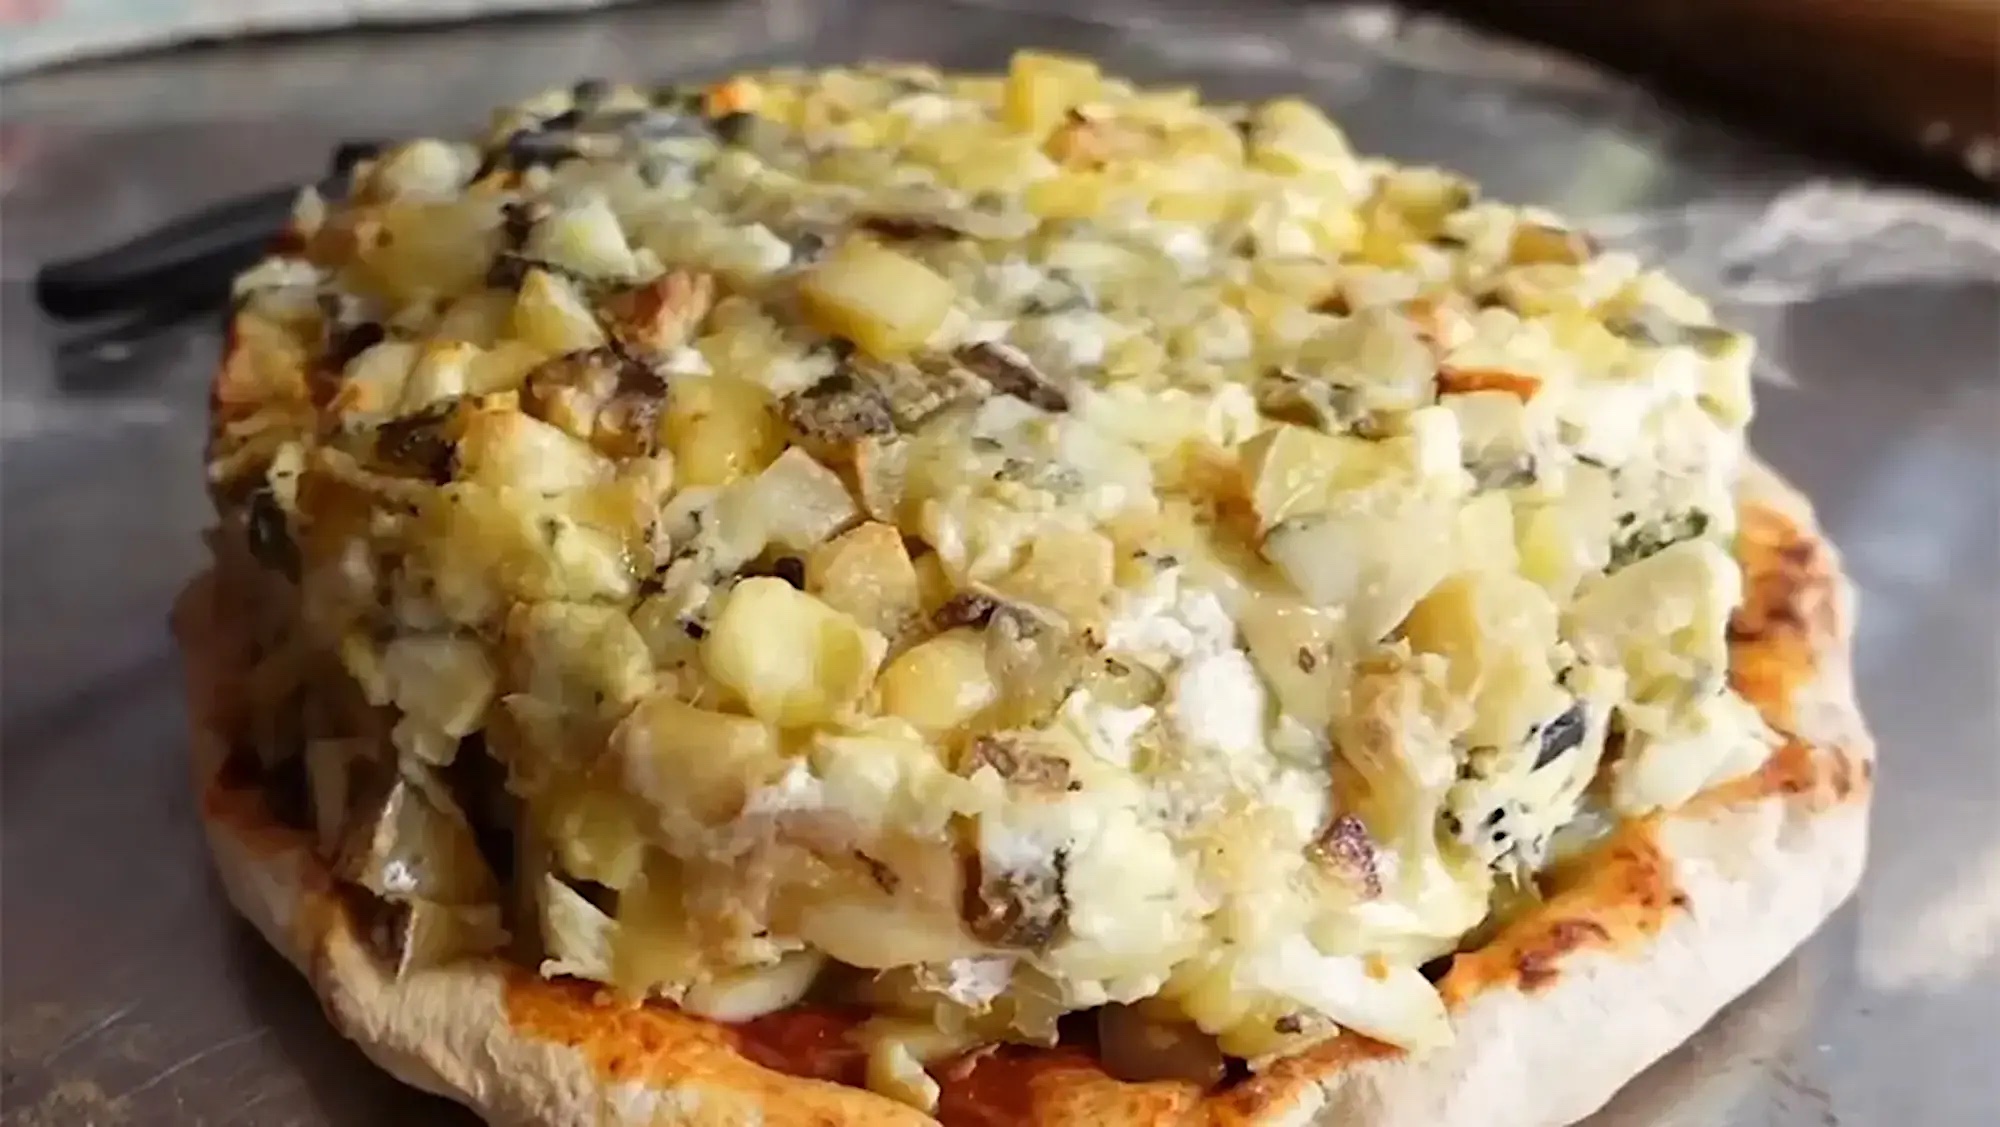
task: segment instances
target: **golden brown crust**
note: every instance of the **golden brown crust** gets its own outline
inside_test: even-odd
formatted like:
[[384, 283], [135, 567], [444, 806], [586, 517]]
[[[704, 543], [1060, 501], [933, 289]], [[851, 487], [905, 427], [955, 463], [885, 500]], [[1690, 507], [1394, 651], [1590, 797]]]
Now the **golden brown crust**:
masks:
[[[1787, 738], [1761, 771], [1713, 789], [1682, 810], [1622, 828], [1545, 902], [1481, 949], [1459, 956], [1440, 985], [1459, 1027], [1455, 1045], [1418, 1059], [1351, 1035], [1278, 1063], [1255, 1078], [1208, 1097], [1187, 1084], [1120, 1084], [1076, 1050], [987, 1052], [943, 1069], [940, 1119], [951, 1127], [1366, 1125], [1565, 1124], [1591, 1112], [1640, 1069], [1679, 1043], [1781, 961], [1850, 893], [1861, 872], [1874, 750], [1855, 706], [1849, 661], [1852, 596], [1804, 501], [1767, 471], [1753, 466], [1744, 486], [1740, 548], [1749, 594], [1732, 627], [1732, 679]], [[337, 1027], [398, 1078], [465, 1103], [496, 1123], [799, 1124], [922, 1124], [929, 1117], [854, 1087], [776, 1071], [756, 1062], [785, 1060], [790, 1071], [838, 1077], [853, 1063], [838, 1052], [839, 1017], [814, 1018], [784, 1032], [728, 1029], [656, 1007], [634, 1011], [497, 964], [463, 965], [391, 981], [367, 954], [302, 836], [271, 823], [256, 796], [217, 778], [231, 652], [211, 613], [209, 585], [196, 584], [177, 614], [188, 663], [204, 821], [230, 899], [312, 982]]]

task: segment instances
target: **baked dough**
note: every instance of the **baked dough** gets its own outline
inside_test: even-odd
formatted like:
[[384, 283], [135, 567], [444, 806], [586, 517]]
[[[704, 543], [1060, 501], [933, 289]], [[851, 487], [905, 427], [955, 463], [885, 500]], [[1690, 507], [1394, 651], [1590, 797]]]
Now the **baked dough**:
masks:
[[1078, 1051], [1005, 1048], [944, 1068], [938, 1121], [878, 1094], [763, 1067], [758, 1050], [731, 1029], [658, 1007], [631, 1010], [597, 998], [594, 988], [544, 980], [501, 962], [464, 963], [394, 979], [374, 962], [306, 837], [268, 818], [259, 795], [219, 777], [238, 649], [210, 579], [197, 580], [176, 611], [176, 628], [187, 654], [195, 775], [207, 836], [231, 903], [307, 977], [336, 1028], [404, 1082], [461, 1102], [496, 1124], [642, 1124], [672, 1127], [911, 1124], [1126, 1127], [1178, 1126], [1527, 1127], [1573, 1123], [1601, 1106], [1631, 1077], [1684, 1040], [1782, 961], [1854, 890], [1864, 863], [1874, 749], [1855, 702], [1851, 670], [1852, 593], [1804, 498], [1754, 462], [1741, 484], [1739, 554], [1748, 593], [1732, 624], [1731, 679], [1785, 741], [1758, 773], [1714, 788], [1673, 813], [1629, 824], [1569, 872], [1549, 901], [1480, 949], [1458, 955], [1440, 985], [1458, 1029], [1453, 1045], [1417, 1058], [1351, 1034], [1323, 1044], [1213, 1095], [1179, 1083], [1116, 1082]]

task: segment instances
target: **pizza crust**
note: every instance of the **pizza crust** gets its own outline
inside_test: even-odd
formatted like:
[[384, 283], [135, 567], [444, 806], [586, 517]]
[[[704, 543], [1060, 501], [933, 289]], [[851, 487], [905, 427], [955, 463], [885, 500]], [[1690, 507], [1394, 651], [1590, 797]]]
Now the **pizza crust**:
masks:
[[[1856, 706], [1850, 666], [1852, 595], [1805, 501], [1769, 471], [1753, 464], [1743, 487], [1743, 552], [1751, 594], [1734, 642], [1732, 674], [1773, 725], [1793, 737], [1759, 774], [1715, 788], [1680, 812], [1623, 829], [1598, 864], [1483, 950], [1460, 956], [1442, 984], [1458, 1030], [1454, 1045], [1417, 1059], [1354, 1036], [1331, 1041], [1213, 1097], [1180, 1084], [1120, 1084], [1072, 1054], [1001, 1051], [945, 1084], [944, 1122], [1032, 1127], [1454, 1127], [1555, 1127], [1584, 1117], [1777, 966], [1853, 891], [1863, 867], [1874, 750]], [[468, 963], [392, 979], [373, 961], [304, 836], [270, 823], [256, 794], [229, 790], [217, 778], [232, 652], [211, 581], [198, 582], [183, 599], [176, 621], [188, 658], [196, 776], [209, 843], [230, 902], [309, 979], [335, 1027], [399, 1080], [465, 1104], [495, 1124], [641, 1124], [670, 1127], [921, 1125], [932, 1118], [860, 1089], [777, 1073], [745, 1058], [722, 1028], [657, 1007], [625, 1010], [497, 962]]]

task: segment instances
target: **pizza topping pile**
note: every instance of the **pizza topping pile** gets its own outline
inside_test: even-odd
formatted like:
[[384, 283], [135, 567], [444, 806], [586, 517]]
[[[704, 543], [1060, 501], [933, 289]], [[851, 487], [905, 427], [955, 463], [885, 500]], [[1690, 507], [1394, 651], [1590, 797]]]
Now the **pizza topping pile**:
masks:
[[1024, 52], [1004, 77], [949, 77], [909, 66], [753, 75], [698, 89], [582, 85], [503, 111], [480, 143], [416, 140], [362, 166], [346, 199], [304, 198], [282, 245], [242, 279], [209, 451], [221, 576], [260, 640], [238, 754], [316, 839], [399, 972], [486, 952], [733, 1022], [824, 995], [869, 1005], [870, 1085], [923, 1107], [937, 1093], [923, 1066], [991, 1041], [1053, 1043], [1064, 1014], [1096, 1009], [1110, 1068], [1218, 1080], [1229, 1057], [1257, 1066], [1348, 1029], [1411, 1050], [1449, 1039], [1448, 1013], [1421, 968], [1526, 897], [1554, 853], [1587, 845], [1590, 827], [1677, 804], [1768, 753], [1756, 714], [1726, 686], [1725, 624], [1742, 588], [1728, 545], [1749, 397], [1750, 345], [1680, 287], [1539, 212], [1486, 202], [1454, 175], [1357, 158], [1336, 126], [1303, 102], [1204, 107], [1190, 91], [1138, 89], [1075, 59]]

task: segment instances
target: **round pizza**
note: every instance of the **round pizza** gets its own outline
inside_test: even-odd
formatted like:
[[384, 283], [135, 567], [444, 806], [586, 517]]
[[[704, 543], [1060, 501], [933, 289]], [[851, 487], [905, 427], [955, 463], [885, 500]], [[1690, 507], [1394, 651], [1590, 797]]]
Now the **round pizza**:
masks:
[[1874, 751], [1852, 700], [1849, 591], [1806, 505], [1746, 453], [1753, 345], [1672, 280], [1542, 211], [1485, 200], [1459, 175], [1357, 156], [1336, 124], [1302, 100], [1226, 105], [1115, 79], [1084, 59], [1024, 51], [1000, 77], [881, 65], [654, 88], [590, 81], [504, 109], [476, 141], [417, 139], [363, 162], [338, 199], [306, 193], [266, 259], [240, 278], [206, 448], [214, 565], [181, 602], [201, 814], [229, 899], [308, 978], [332, 1024], [392, 1074], [506, 1124], [1357, 1127], [1569, 1124], [1779, 964], [1852, 891], [1862, 867]]

